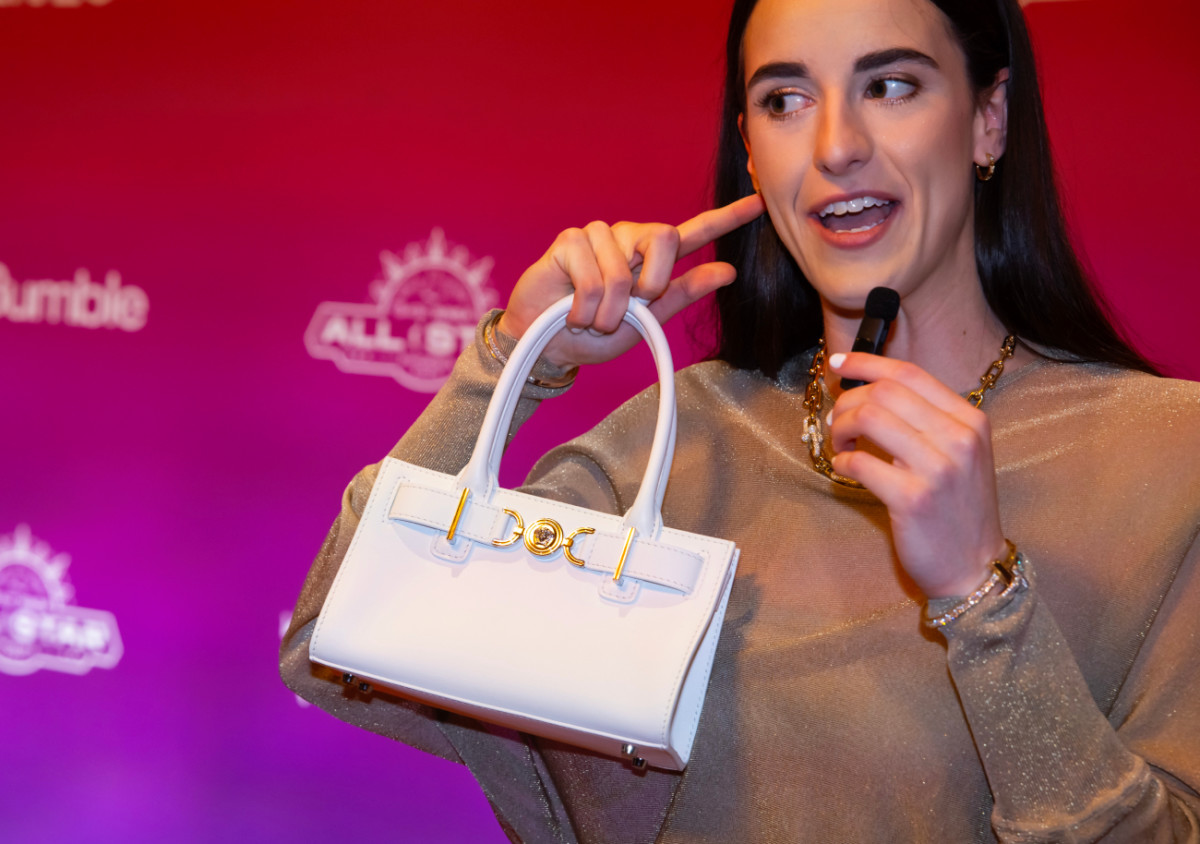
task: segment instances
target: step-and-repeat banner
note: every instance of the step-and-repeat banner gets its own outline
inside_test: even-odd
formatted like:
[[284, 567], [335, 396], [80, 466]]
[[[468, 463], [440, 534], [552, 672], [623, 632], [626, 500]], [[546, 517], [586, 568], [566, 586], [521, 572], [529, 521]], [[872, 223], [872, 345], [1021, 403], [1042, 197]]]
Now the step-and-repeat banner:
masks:
[[[515, 280], [563, 228], [596, 219], [683, 220], [706, 207], [727, 0], [389, 3], [368, 0], [0, 0], [0, 841], [318, 841], [332, 836], [422, 842], [501, 842], [503, 836], [466, 771], [348, 726], [298, 700], [277, 680], [276, 650], [292, 604], [353, 472], [384, 455], [442, 382], [482, 312], [505, 300]], [[1105, 292], [1145, 350], [1175, 376], [1200, 377], [1192, 342], [1200, 292], [1194, 263], [1199, 115], [1191, 96], [1200, 26], [1194, 0], [1081, 0], [1029, 6], [1073, 230]], [[585, 373], [571, 394], [543, 408], [514, 444], [503, 471], [512, 482], [548, 444], [583, 430], [652, 378], [647, 354]], [[679, 320], [670, 329], [682, 365], [703, 354], [704, 320]], [[1136, 431], [1114, 446], [1136, 459]]]

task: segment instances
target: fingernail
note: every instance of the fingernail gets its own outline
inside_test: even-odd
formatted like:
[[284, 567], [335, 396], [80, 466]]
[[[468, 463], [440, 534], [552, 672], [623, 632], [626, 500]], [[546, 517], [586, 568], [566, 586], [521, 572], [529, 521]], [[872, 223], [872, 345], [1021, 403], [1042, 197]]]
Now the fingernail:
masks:
[[579, 327], [568, 327], [569, 332], [573, 334], [579, 334], [583, 332], [583, 329]]
[[832, 426], [832, 420], [833, 412], [832, 410], [826, 415], [825, 422], [827, 426]]
[[835, 353], [829, 357], [828, 362], [829, 367], [833, 369], [839, 369], [845, 361], [846, 357], [845, 353]]
[[587, 332], [593, 336], [600, 337], [604, 336], [603, 333], [593, 328], [587, 328]]

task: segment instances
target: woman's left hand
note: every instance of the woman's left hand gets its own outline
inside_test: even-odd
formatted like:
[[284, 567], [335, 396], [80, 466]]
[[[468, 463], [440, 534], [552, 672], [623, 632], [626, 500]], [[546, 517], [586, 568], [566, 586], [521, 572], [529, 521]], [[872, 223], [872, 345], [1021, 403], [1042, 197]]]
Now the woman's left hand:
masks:
[[[985, 581], [989, 562], [1003, 555], [1006, 545], [1000, 525], [989, 421], [984, 413], [919, 367], [911, 363], [863, 353], [830, 356], [829, 369], [839, 375], [869, 382], [840, 395], [832, 413], [831, 433], [834, 471], [859, 481], [887, 506], [899, 561], [920, 588], [931, 598], [968, 595]], [[893, 457], [891, 463], [866, 451], [853, 450], [854, 441], [864, 436]]]

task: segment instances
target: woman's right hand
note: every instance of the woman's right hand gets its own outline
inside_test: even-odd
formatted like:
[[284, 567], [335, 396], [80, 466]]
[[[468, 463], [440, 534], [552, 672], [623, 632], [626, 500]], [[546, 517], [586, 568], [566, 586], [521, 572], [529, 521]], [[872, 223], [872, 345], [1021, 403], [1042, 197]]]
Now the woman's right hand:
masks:
[[622, 320], [631, 295], [650, 301], [650, 309], [660, 323], [737, 277], [733, 265], [721, 262], [702, 263], [675, 279], [670, 278], [675, 262], [763, 214], [764, 207], [761, 197], [755, 194], [713, 210], [706, 211], [679, 225], [619, 223], [611, 226], [600, 222], [562, 232], [545, 254], [520, 277], [496, 329], [518, 339], [535, 319], [554, 302], [574, 291], [574, 301], [566, 320], [567, 329], [558, 333], [542, 353], [550, 363], [565, 369], [579, 365], [608, 361], [635, 345], [640, 335]]

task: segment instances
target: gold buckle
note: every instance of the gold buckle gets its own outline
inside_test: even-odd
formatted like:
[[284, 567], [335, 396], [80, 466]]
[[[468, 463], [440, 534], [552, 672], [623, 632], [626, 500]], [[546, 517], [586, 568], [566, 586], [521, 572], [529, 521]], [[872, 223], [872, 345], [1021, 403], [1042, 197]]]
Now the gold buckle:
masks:
[[458, 525], [460, 519], [470, 492], [470, 487], [465, 487], [462, 491], [451, 523], [446, 538], [448, 542], [453, 542], [455, 537]]
[[562, 544], [564, 556], [573, 564], [581, 568], [585, 566], [586, 562], [585, 560], [575, 557], [572, 551], [576, 537], [580, 535], [595, 534], [595, 528], [585, 527], [576, 530], [567, 537]]
[[[496, 547], [508, 547], [523, 538], [526, 549], [534, 555], [544, 557], [552, 555], [555, 551], [561, 548], [566, 559], [574, 565], [581, 568], [585, 567], [586, 561], [574, 555], [572, 551], [578, 537], [595, 533], [595, 527], [581, 527], [567, 534], [562, 526], [553, 519], [542, 518], [526, 526], [522, 516], [514, 510], [504, 509], [503, 512], [514, 520], [515, 525], [511, 535], [504, 539], [492, 539], [491, 544]], [[628, 538], [618, 569], [618, 578], [629, 546]], [[453, 530], [458, 518], [456, 514]]]
[[504, 509], [504, 513], [512, 517], [516, 523], [513, 534], [509, 538], [502, 540], [497, 539], [492, 541], [492, 545], [498, 547], [504, 547], [512, 545], [524, 534], [525, 528], [523, 519], [520, 514], [512, 510]]
[[524, 533], [524, 544], [527, 550], [536, 556], [550, 556], [561, 546], [565, 536], [564, 530], [560, 524], [552, 519], [542, 518], [530, 524]]
[[631, 526], [628, 531], [620, 558], [613, 577], [613, 582], [619, 582], [626, 560], [636, 529]]

